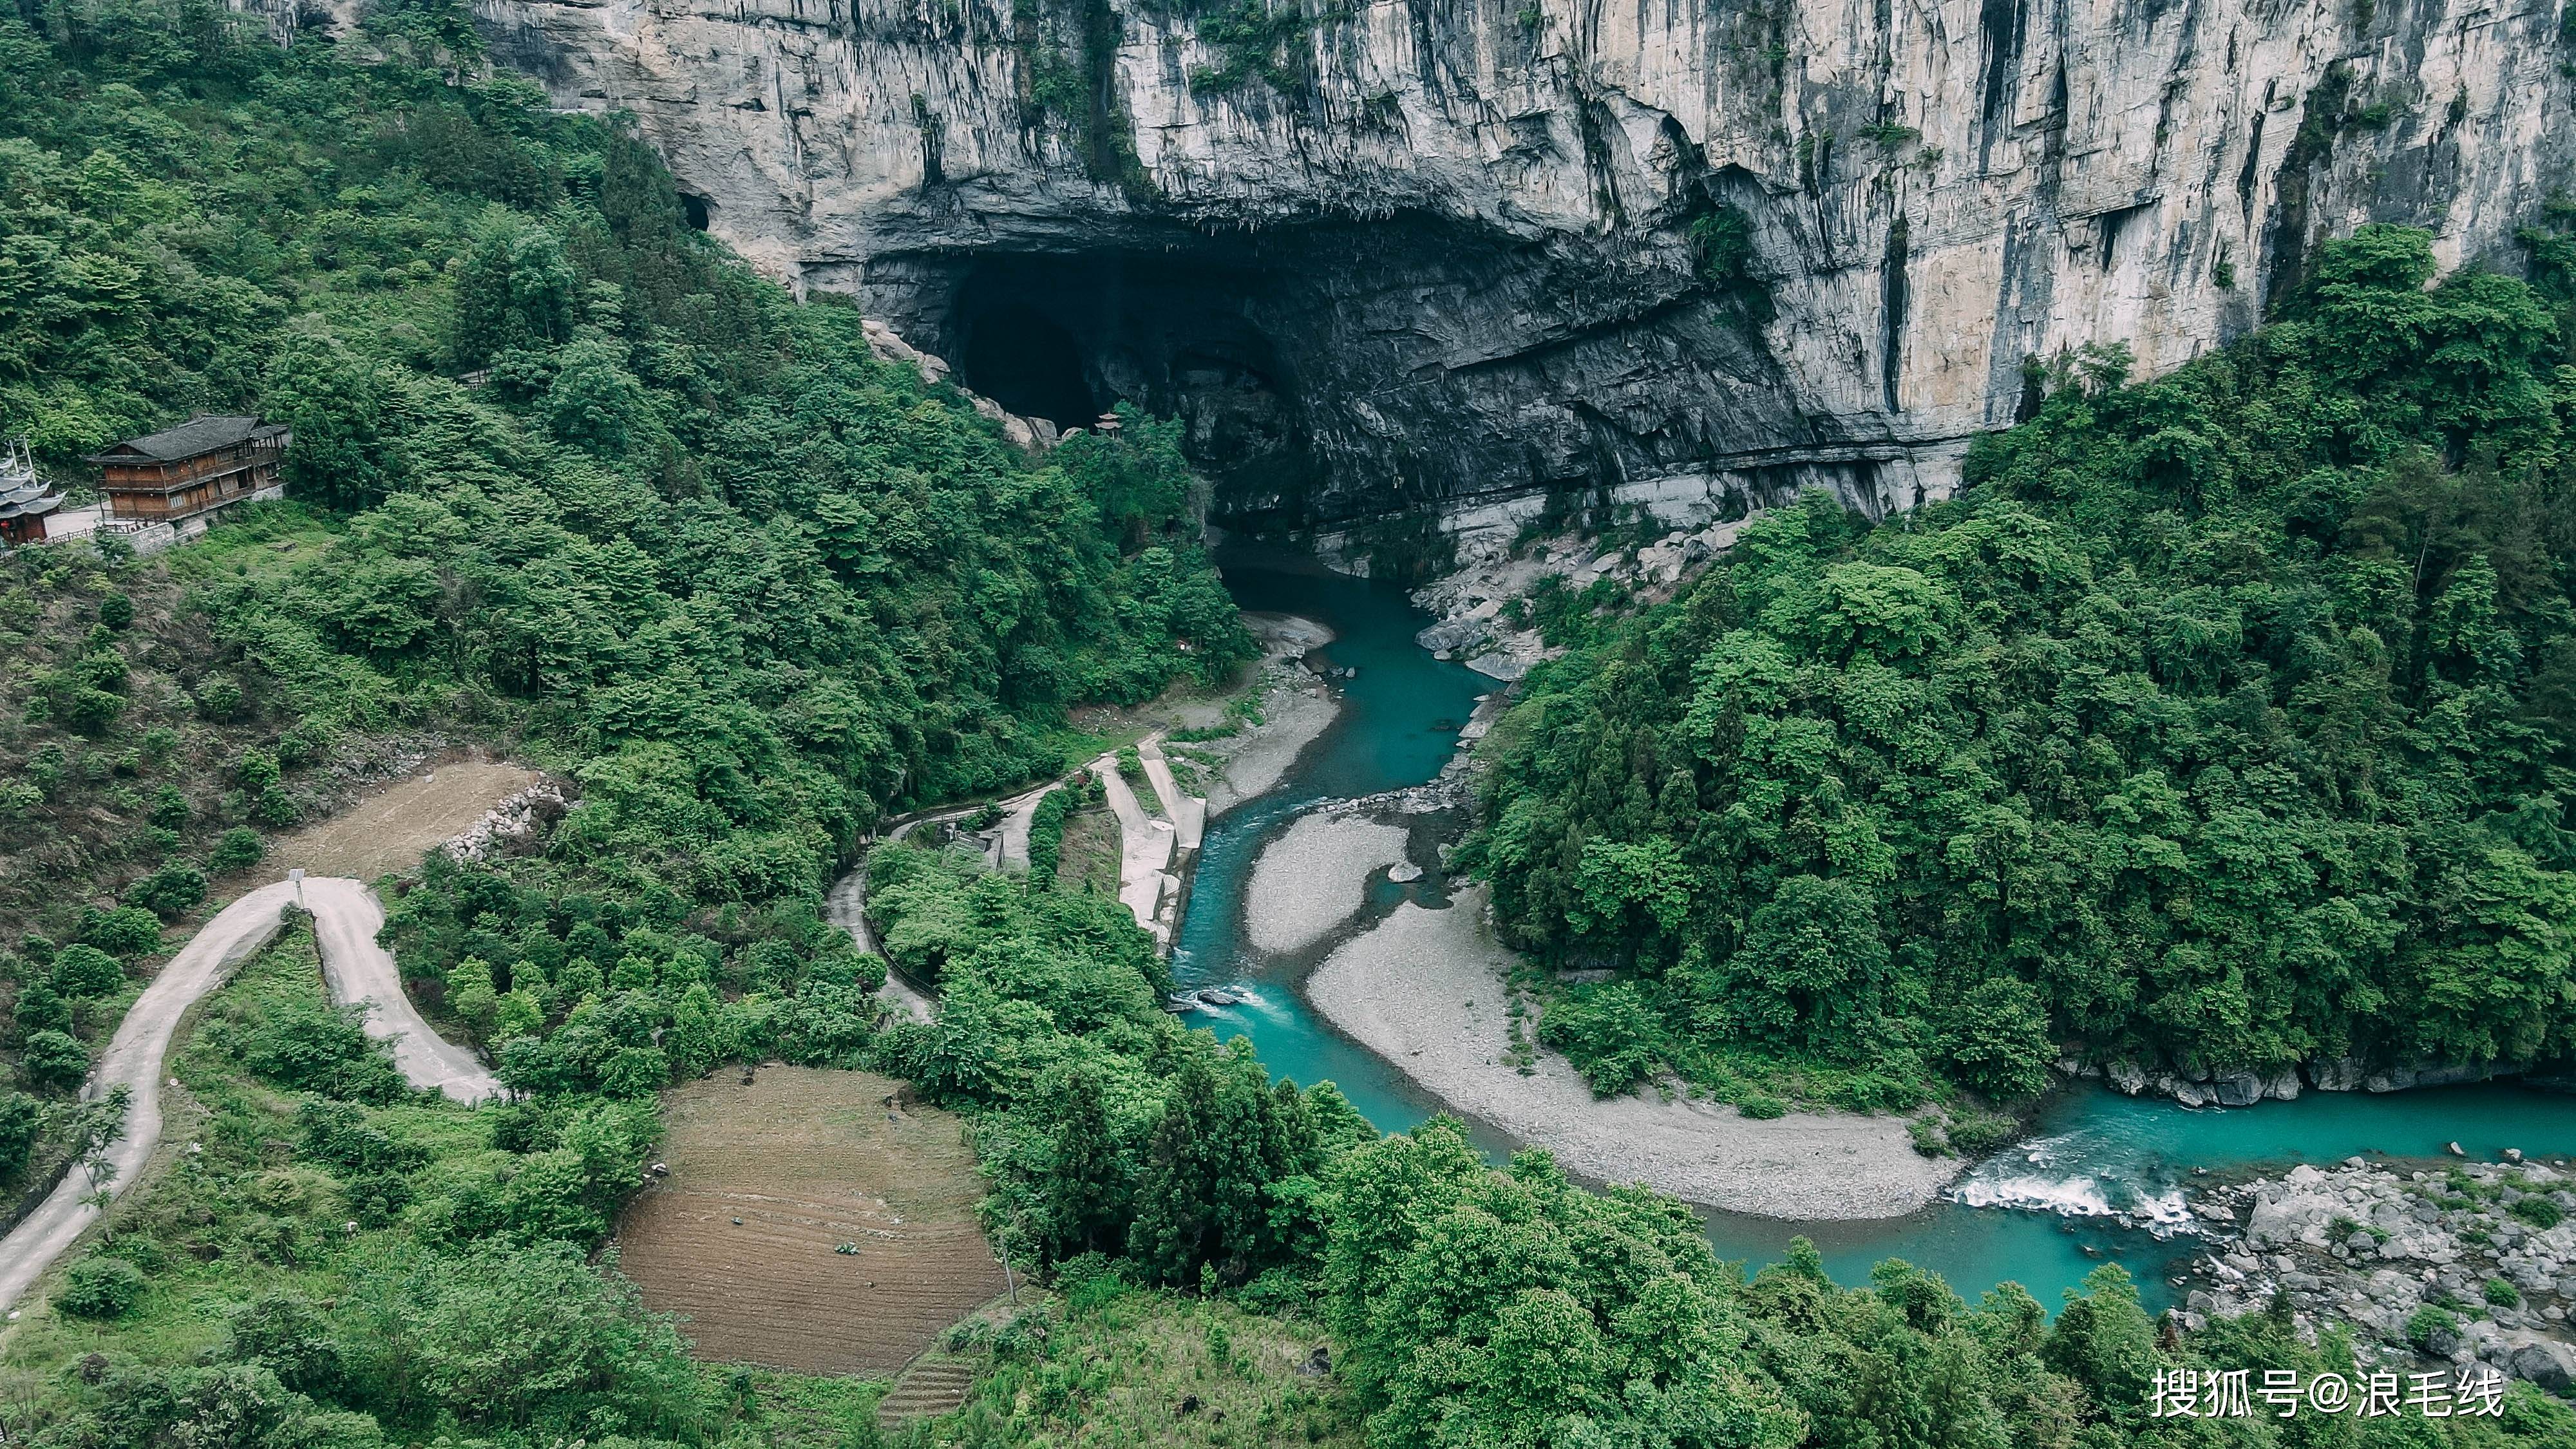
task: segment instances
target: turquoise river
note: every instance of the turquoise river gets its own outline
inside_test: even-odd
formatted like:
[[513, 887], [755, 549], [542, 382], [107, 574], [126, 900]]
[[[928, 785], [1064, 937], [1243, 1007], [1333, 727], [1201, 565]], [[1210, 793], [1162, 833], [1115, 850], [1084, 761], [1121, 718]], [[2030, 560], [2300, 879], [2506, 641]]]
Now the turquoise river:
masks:
[[[2576, 1151], [2576, 1103], [2564, 1096], [2500, 1084], [2381, 1095], [2315, 1093], [2246, 1110], [2197, 1110], [2084, 1085], [2053, 1098], [2030, 1138], [1967, 1171], [1949, 1198], [1906, 1218], [1864, 1222], [1800, 1222], [1711, 1214], [1708, 1232], [1721, 1255], [1757, 1265], [1780, 1258], [1792, 1236], [1809, 1236], [1842, 1282], [1864, 1281], [1869, 1265], [1893, 1255], [1937, 1270], [1970, 1300], [2000, 1281], [2017, 1281], [2050, 1305], [2105, 1260], [2127, 1265], [2155, 1307], [2168, 1300], [2171, 1268], [2192, 1251], [2180, 1194], [2196, 1169], [2222, 1174], [2365, 1154], [2428, 1157], [2455, 1140], [2471, 1155], [2490, 1158], [2507, 1145], [2551, 1157]], [[1429, 782], [1453, 755], [1462, 723], [1494, 682], [1416, 647], [1412, 636], [1427, 622], [1397, 587], [1267, 558], [1226, 567], [1226, 580], [1241, 606], [1317, 618], [1337, 633], [1322, 661], [1358, 672], [1340, 683], [1343, 711], [1276, 788], [1210, 824], [1173, 960], [1181, 982], [1250, 987], [1243, 1006], [1197, 1014], [1194, 1023], [1249, 1037], [1272, 1073], [1307, 1083], [1331, 1079], [1378, 1128], [1400, 1132], [1426, 1119], [1438, 1106], [1388, 1063], [1325, 1026], [1288, 981], [1239, 944], [1244, 892], [1260, 847], [1298, 813], [1322, 800], [1358, 797]], [[1480, 1134], [1491, 1151], [1511, 1146], [1489, 1132]], [[1402, 889], [1380, 881], [1381, 905]]]

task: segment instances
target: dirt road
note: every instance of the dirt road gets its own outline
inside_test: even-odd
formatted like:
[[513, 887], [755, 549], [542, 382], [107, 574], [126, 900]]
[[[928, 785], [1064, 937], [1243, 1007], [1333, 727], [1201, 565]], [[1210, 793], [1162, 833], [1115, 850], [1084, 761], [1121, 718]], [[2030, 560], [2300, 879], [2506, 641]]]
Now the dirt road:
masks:
[[[56, 1257], [75, 1243], [102, 1210], [91, 1198], [100, 1187], [122, 1195], [157, 1146], [164, 1126], [161, 1093], [167, 1078], [165, 1061], [174, 1033], [192, 1006], [225, 982], [236, 966], [258, 952], [279, 930], [281, 908], [296, 899], [296, 886], [281, 881], [248, 892], [207, 922], [162, 968], [129, 1010], [93, 1068], [83, 1098], [101, 1101], [121, 1086], [130, 1093], [124, 1135], [110, 1148], [98, 1176], [75, 1166], [38, 1208], [0, 1243], [0, 1309], [10, 1308]], [[431, 1033], [402, 992], [394, 962], [374, 941], [383, 916], [372, 894], [356, 880], [323, 878], [303, 882], [304, 902], [314, 912], [326, 975], [335, 1001], [366, 1003], [370, 1036], [395, 1036], [395, 1059], [411, 1083], [468, 1103], [499, 1093], [499, 1084], [465, 1052]]]
[[501, 1095], [502, 1087], [468, 1049], [446, 1042], [428, 1026], [401, 987], [398, 966], [375, 939], [385, 920], [379, 903], [363, 882], [343, 878], [306, 879], [304, 904], [314, 912], [324, 971], [335, 1001], [367, 1005], [366, 1032], [372, 1038], [390, 1041], [396, 1063], [413, 1087], [438, 1090], [452, 1100], [470, 1104]]

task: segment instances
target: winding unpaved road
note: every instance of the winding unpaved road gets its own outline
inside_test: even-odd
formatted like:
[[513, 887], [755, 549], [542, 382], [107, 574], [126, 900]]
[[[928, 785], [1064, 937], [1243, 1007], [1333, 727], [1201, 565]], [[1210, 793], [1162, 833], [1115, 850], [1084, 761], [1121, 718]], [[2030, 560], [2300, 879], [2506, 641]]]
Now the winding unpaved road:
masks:
[[374, 893], [358, 880], [342, 878], [306, 879], [304, 904], [314, 912], [325, 978], [335, 1001], [366, 1006], [365, 1030], [370, 1037], [390, 1042], [396, 1064], [414, 1088], [438, 1090], [453, 1101], [470, 1104], [502, 1095], [503, 1088], [470, 1050], [445, 1041], [427, 1024], [403, 990], [396, 961], [376, 941], [385, 919]]
[[[92, 1197], [100, 1186], [119, 1196], [136, 1180], [162, 1137], [166, 1054], [189, 1010], [277, 935], [282, 907], [296, 900], [296, 886], [280, 881], [244, 894], [204, 925], [161, 969], [125, 1016], [93, 1068], [83, 1099], [100, 1101], [122, 1086], [130, 1095], [123, 1136], [107, 1151], [100, 1175], [74, 1167], [32, 1214], [0, 1241], [0, 1310], [12, 1307], [51, 1262], [78, 1239], [102, 1211]], [[498, 1095], [502, 1088], [466, 1051], [444, 1041], [428, 1028], [401, 989], [396, 964], [374, 939], [384, 920], [373, 894], [358, 880], [314, 877], [303, 882], [304, 904], [314, 912], [326, 978], [335, 1001], [366, 1005], [368, 1035], [392, 1041], [396, 1062], [411, 1083], [468, 1104]]]

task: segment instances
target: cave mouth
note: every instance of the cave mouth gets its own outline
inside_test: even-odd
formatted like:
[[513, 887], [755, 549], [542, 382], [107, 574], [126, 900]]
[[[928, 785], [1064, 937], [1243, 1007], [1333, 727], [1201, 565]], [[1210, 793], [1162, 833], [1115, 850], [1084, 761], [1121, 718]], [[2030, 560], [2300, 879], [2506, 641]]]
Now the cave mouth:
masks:
[[1015, 414], [1046, 419], [1064, 428], [1088, 425], [1099, 411], [1079, 345], [1068, 330], [1035, 307], [1019, 301], [1002, 300], [968, 315], [958, 367], [965, 383]]
[[1183, 454], [1215, 485], [1217, 514], [1231, 527], [1271, 531], [1306, 527], [1316, 476], [1296, 370], [1276, 339], [1285, 279], [1268, 268], [1159, 252], [1107, 251], [1058, 254], [980, 254], [955, 272], [937, 334], [955, 364], [960, 382], [1016, 413], [1079, 428], [1122, 401], [1181, 422]]

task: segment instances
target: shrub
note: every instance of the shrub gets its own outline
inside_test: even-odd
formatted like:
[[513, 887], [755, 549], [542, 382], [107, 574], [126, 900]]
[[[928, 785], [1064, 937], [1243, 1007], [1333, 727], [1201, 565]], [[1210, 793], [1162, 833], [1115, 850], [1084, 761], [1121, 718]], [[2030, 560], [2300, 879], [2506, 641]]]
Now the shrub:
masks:
[[1966, 1156], [1982, 1156], [2007, 1144], [2018, 1131], [2018, 1125], [2011, 1117], [1988, 1113], [1954, 1114], [1946, 1129], [1949, 1142]]
[[239, 683], [229, 675], [220, 673], [208, 676], [200, 682], [193, 695], [197, 711], [209, 721], [222, 722], [232, 719], [243, 708], [244, 696]]
[[98, 608], [98, 621], [110, 629], [121, 631], [130, 625], [134, 616], [134, 606], [130, 597], [122, 592], [113, 592], [102, 599]]
[[1784, 1117], [1787, 1111], [1786, 1103], [1771, 1094], [1757, 1092], [1745, 1096], [1738, 1104], [1739, 1114], [1746, 1118], [1758, 1120], [1772, 1120]]
[[271, 786], [259, 794], [255, 809], [256, 816], [264, 824], [280, 828], [294, 824], [300, 817], [300, 809], [292, 798], [282, 787]]
[[1660, 1023], [1634, 982], [1622, 981], [1577, 987], [1550, 1007], [1540, 1022], [1541, 1042], [1562, 1052], [1581, 1071], [1597, 1097], [1612, 1097], [1624, 1094], [1648, 1078], [1661, 1060], [1655, 1045], [1663, 1039]]
[[129, 958], [158, 951], [162, 945], [160, 923], [150, 910], [128, 904], [107, 912], [91, 911], [84, 922], [80, 937], [82, 941], [122, 958]]
[[55, 713], [67, 729], [92, 738], [104, 734], [121, 715], [127, 701], [120, 695], [83, 685], [75, 684], [62, 690], [56, 702]]
[[281, 735], [278, 740], [277, 753], [281, 764], [292, 765], [312, 764], [324, 757], [337, 733], [329, 721], [316, 717], [307, 717]]
[[227, 1315], [228, 1337], [221, 1354], [227, 1361], [265, 1365], [287, 1388], [306, 1394], [327, 1394], [341, 1382], [343, 1368], [339, 1344], [329, 1335], [327, 1322], [303, 1299], [287, 1293], [271, 1293]]
[[64, 1032], [56, 1030], [42, 1030], [28, 1034], [20, 1068], [28, 1084], [40, 1090], [58, 1092], [76, 1089], [86, 1077], [90, 1064], [89, 1052], [81, 1043]]
[[1058, 873], [1066, 821], [1079, 803], [1080, 790], [1078, 786], [1057, 789], [1044, 797], [1033, 814], [1029, 834], [1029, 880], [1040, 889], [1052, 886]]
[[257, 831], [245, 826], [235, 826], [225, 831], [217, 840], [209, 853], [207, 865], [210, 871], [219, 875], [228, 874], [247, 869], [257, 864], [265, 857], [264, 841]]
[[2483, 1286], [2482, 1295], [2485, 1301], [2492, 1306], [2510, 1308], [2519, 1306], [2522, 1301], [2522, 1294], [2512, 1283], [2501, 1278], [2489, 1278]]
[[65, 997], [95, 997], [113, 993], [125, 983], [123, 967], [115, 958], [92, 946], [78, 943], [63, 950], [57, 957], [48, 981], [54, 991]]
[[266, 1019], [244, 1035], [238, 1049], [240, 1058], [256, 1074], [282, 1087], [319, 1092], [335, 1098], [381, 1103], [399, 1100], [408, 1088], [387, 1053], [365, 1036], [357, 1010], [273, 1009]]
[[45, 1109], [35, 1099], [16, 1092], [0, 1093], [0, 1177], [15, 1175], [27, 1165], [35, 1138], [43, 1123]]
[[64, 1285], [55, 1295], [54, 1304], [59, 1310], [77, 1317], [104, 1320], [122, 1317], [139, 1305], [147, 1284], [143, 1274], [135, 1265], [122, 1259], [93, 1256], [72, 1267], [67, 1273]]
[[16, 1030], [20, 1036], [43, 1030], [67, 1031], [72, 1021], [71, 1009], [44, 975], [32, 975], [19, 992], [13, 1011]]
[[280, 777], [280, 767], [275, 757], [266, 751], [253, 747], [245, 749], [233, 765], [232, 772], [245, 791], [255, 794], [263, 792], [276, 785]]
[[2544, 1231], [2557, 1226], [2565, 1217], [2565, 1211], [2550, 1199], [2537, 1196], [2525, 1196], [2507, 1209], [2513, 1216]]
[[186, 796], [173, 785], [165, 782], [157, 790], [153, 804], [147, 818], [151, 825], [166, 830], [179, 830], [186, 826], [193, 814]]
[[183, 864], [168, 865], [135, 883], [127, 892], [129, 902], [149, 910], [165, 920], [177, 918], [203, 901], [207, 893], [207, 880], [202, 871]]
[[2430, 1353], [2444, 1352], [2435, 1346], [2444, 1340], [2456, 1337], [2459, 1325], [2457, 1318], [2443, 1307], [2428, 1305], [2418, 1308], [2406, 1323], [2407, 1339], [2420, 1349]]

